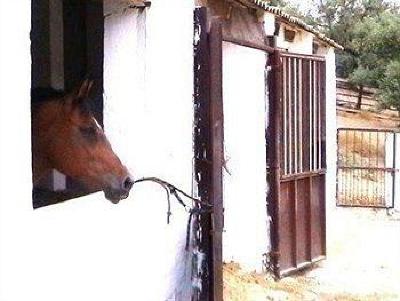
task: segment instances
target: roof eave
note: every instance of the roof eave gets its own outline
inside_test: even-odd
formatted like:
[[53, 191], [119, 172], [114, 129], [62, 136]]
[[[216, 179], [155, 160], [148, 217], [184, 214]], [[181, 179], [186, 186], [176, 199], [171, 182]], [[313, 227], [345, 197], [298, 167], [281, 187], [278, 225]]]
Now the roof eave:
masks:
[[264, 0], [246, 0], [246, 1], [255, 5], [259, 8], [265, 11], [273, 14], [280, 17], [287, 22], [296, 26], [300, 27], [300, 28], [313, 34], [321, 41], [329, 45], [330, 46], [340, 50], [344, 50], [345, 48], [332, 39], [328, 38], [328, 37], [300, 19], [284, 12], [283, 10], [277, 7], [271, 6]]

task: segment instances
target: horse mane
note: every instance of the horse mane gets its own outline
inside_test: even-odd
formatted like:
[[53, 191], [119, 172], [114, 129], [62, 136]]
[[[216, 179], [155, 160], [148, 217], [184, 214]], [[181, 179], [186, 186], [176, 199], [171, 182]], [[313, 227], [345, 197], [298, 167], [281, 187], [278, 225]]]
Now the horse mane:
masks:
[[[45, 105], [51, 103], [56, 103], [60, 105], [64, 104], [64, 98], [68, 93], [62, 90], [58, 90], [50, 87], [40, 87], [31, 89], [31, 108], [32, 116], [36, 115], [37, 111], [41, 109]], [[82, 113], [85, 114], [93, 113], [92, 105], [90, 101], [83, 101], [79, 103], [79, 108]]]

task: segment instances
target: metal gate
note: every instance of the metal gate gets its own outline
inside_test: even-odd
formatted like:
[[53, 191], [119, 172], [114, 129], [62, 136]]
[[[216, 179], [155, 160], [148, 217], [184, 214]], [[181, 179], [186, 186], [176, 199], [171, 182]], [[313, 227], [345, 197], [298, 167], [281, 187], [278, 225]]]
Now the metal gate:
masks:
[[325, 147], [325, 60], [319, 57], [282, 53], [275, 60], [275, 67], [279, 73], [275, 79], [277, 95], [273, 95], [278, 107], [274, 108], [275, 127], [271, 131], [270, 140], [275, 132], [275, 151], [270, 159], [280, 163], [273, 169], [274, 163], [270, 162], [272, 177], [275, 171], [275, 182], [276, 188], [269, 201], [274, 208], [270, 212], [273, 219], [272, 262], [274, 266], [275, 275], [281, 277], [308, 266], [324, 258], [326, 254], [325, 209], [325, 176], [326, 170]]
[[344, 206], [392, 208], [394, 204], [396, 174], [398, 170], [396, 167], [396, 131], [383, 129], [343, 128], [339, 128], [337, 134], [338, 147], [337, 194], [337, 206]]

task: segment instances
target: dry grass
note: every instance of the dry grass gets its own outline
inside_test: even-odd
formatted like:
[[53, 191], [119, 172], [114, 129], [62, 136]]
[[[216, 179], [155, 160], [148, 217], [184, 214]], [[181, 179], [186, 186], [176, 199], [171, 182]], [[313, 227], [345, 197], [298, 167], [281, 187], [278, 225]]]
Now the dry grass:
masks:
[[[340, 133], [339, 137], [339, 150], [340, 154], [346, 162], [352, 162], [355, 164], [360, 164], [364, 165], [369, 163], [369, 158], [374, 159], [378, 159], [380, 163], [384, 160], [385, 150], [385, 133], [376, 133], [360, 132], [346, 131]], [[372, 162], [373, 165], [376, 162]]]
[[[340, 145], [339, 154], [341, 159], [354, 164], [366, 164], [369, 157], [379, 158], [382, 162], [384, 159], [385, 143], [384, 134], [366, 134], [362, 135], [358, 133], [354, 135], [350, 130], [347, 134], [343, 132], [339, 137], [339, 147]], [[383, 118], [381, 113], [379, 114], [367, 111], [353, 111], [351, 112], [339, 110], [337, 112], [337, 126], [339, 127], [385, 129], [399, 129], [400, 119], [398, 118]]]
[[260, 274], [253, 272], [244, 272], [237, 263], [229, 263], [224, 265], [223, 269], [224, 281], [224, 301], [242, 301], [275, 300], [288, 300], [292, 301], [303, 300], [303, 291], [304, 285], [299, 281], [292, 281], [288, 278], [280, 281], [275, 281], [271, 275]]
[[[387, 142], [391, 137], [388, 133], [378, 132], [373, 133], [367, 132], [342, 131], [339, 135], [338, 140], [339, 153], [338, 160], [339, 166], [356, 167], [385, 167], [385, 149]], [[362, 206], [379, 205], [381, 206], [385, 204], [385, 173], [377, 170], [339, 170], [340, 175], [338, 185], [338, 203], [344, 205], [357, 205]], [[372, 112], [364, 111], [350, 111], [352, 112], [338, 110], [338, 125], [341, 127], [352, 127], [396, 129], [399, 123], [399, 119], [386, 117]]]
[[383, 113], [376, 113], [368, 111], [351, 111], [339, 109], [337, 111], [337, 121], [338, 127], [355, 127], [374, 128], [395, 129], [399, 129], [400, 122], [400, 118], [382, 114]]
[[385, 205], [385, 191], [387, 187], [392, 187], [387, 185], [391, 185], [391, 183], [385, 183], [385, 173], [376, 171], [360, 170], [356, 171], [352, 170], [340, 170], [338, 176], [338, 204], [345, 205], [372, 206], [376, 205], [383, 206]]
[[308, 277], [305, 275], [301, 275], [294, 277], [288, 277], [276, 282], [270, 275], [243, 271], [238, 264], [234, 263], [224, 264], [223, 270], [224, 282], [224, 301], [318, 301], [378, 301], [376, 300], [388, 301], [397, 300], [397, 295], [386, 293], [377, 293], [361, 295], [343, 292], [338, 292], [328, 286], [322, 285], [312, 277]]

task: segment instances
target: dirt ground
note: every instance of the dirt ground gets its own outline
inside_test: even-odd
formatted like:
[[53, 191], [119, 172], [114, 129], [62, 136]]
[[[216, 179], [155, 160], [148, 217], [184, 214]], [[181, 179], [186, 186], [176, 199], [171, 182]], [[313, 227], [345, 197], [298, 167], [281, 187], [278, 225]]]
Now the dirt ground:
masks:
[[337, 127], [351, 127], [374, 128], [396, 129], [400, 129], [400, 119], [392, 114], [388, 113], [379, 113], [368, 111], [360, 111], [341, 108], [337, 108]]
[[389, 214], [383, 209], [378, 210], [363, 208], [336, 208], [329, 211], [327, 232], [328, 244], [328, 258], [313, 269], [304, 272], [298, 275], [285, 278], [277, 282], [269, 275], [243, 272], [238, 265], [233, 263], [225, 264], [224, 269], [224, 301], [296, 301], [300, 300], [309, 301], [373, 301], [378, 300], [389, 301], [400, 300], [400, 214]]
[[[224, 301], [369, 301], [389, 301], [400, 300], [400, 213], [381, 209], [359, 208], [344, 208], [328, 206], [327, 213], [327, 259], [316, 266], [297, 275], [285, 278], [276, 282], [271, 275], [245, 272], [235, 263], [224, 264]], [[400, 120], [392, 116], [365, 111], [359, 112], [339, 109], [338, 114], [338, 127], [365, 127], [398, 128]]]

